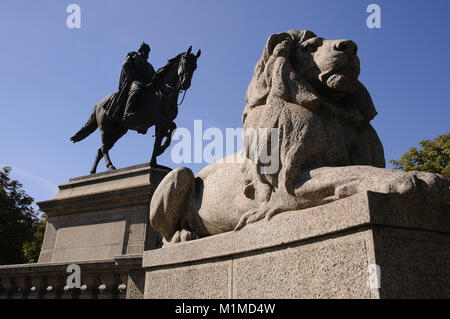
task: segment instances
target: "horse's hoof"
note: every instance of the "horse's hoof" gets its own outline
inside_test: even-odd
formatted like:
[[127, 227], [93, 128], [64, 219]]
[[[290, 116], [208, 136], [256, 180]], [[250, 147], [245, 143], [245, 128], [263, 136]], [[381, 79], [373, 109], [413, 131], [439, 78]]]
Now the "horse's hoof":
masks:
[[111, 171], [117, 170], [116, 169], [113, 165], [109, 165], [111, 166], [108, 166], [108, 170]]
[[91, 176], [92, 174], [96, 174], [96, 171], [90, 171]]

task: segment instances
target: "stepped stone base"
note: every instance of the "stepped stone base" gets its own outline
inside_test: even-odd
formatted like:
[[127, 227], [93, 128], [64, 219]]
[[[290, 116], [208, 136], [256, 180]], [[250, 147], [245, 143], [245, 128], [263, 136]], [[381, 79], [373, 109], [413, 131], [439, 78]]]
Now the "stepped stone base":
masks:
[[250, 225], [237, 232], [231, 232], [146, 252], [143, 256], [143, 266], [146, 272], [144, 298], [376, 298], [448, 298], [450, 294], [450, 212], [442, 208], [437, 209], [406, 201], [398, 196], [367, 192], [325, 205], [296, 212], [289, 212], [276, 216], [270, 221]]
[[160, 237], [148, 224], [148, 212], [151, 196], [159, 183], [168, 171], [157, 169], [151, 169], [147, 163], [114, 171], [85, 176], [71, 179], [69, 183], [60, 185], [58, 194], [51, 200], [38, 203], [40, 209], [47, 214], [48, 223], [42, 248], [38, 262], [59, 262], [83, 260], [98, 260], [111, 259], [116, 256], [134, 254], [142, 254], [143, 250], [153, 249], [159, 246]]

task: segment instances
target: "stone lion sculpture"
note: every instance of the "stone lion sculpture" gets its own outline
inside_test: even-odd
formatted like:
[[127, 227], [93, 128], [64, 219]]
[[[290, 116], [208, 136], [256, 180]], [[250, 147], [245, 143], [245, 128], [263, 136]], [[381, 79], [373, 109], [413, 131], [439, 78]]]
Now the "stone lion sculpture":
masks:
[[[365, 191], [385, 193], [396, 193], [406, 196], [420, 197], [433, 203], [449, 200], [449, 184], [442, 176], [423, 172], [404, 172], [385, 169], [384, 149], [370, 122], [377, 114], [369, 93], [359, 81], [360, 63], [357, 54], [357, 45], [349, 40], [328, 40], [317, 36], [311, 31], [290, 30], [269, 37], [260, 59], [255, 66], [254, 75], [246, 94], [246, 106], [243, 114], [244, 136], [244, 147], [240, 152], [207, 166], [195, 177], [190, 169], [182, 167], [171, 171], [157, 187], [150, 204], [150, 222], [153, 228], [161, 234], [165, 244], [178, 242], [239, 229], [250, 223], [264, 219], [268, 220], [277, 213], [303, 209], [328, 203]], [[255, 135], [247, 132], [271, 129], [277, 133], [260, 139]], [[265, 161], [261, 151], [274, 147], [277, 151], [269, 153], [271, 161]]]

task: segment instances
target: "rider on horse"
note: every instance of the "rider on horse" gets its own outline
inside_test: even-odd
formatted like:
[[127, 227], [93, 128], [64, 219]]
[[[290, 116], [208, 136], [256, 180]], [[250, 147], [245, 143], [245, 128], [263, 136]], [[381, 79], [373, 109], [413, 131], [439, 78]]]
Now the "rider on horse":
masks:
[[189, 89], [194, 72], [197, 67], [197, 61], [201, 53], [200, 49], [195, 56], [191, 52], [192, 46], [185, 52], [180, 53], [155, 73], [153, 68], [147, 61], [150, 48], [144, 42], [138, 52], [129, 53], [123, 65], [120, 82], [119, 91], [108, 95], [103, 100], [96, 104], [88, 120], [76, 134], [70, 138], [74, 143], [81, 141], [99, 128], [102, 141], [90, 173], [95, 173], [99, 162], [103, 157], [109, 170], [115, 169], [109, 157], [108, 152], [121, 137], [126, 134], [129, 129], [145, 134], [150, 127], [155, 127], [155, 140], [150, 167], [160, 167], [155, 159], [164, 152], [171, 143], [171, 136], [176, 128], [174, 121], [178, 113], [178, 98], [180, 91], [185, 91]]
[[138, 51], [139, 52], [129, 52], [123, 64], [120, 78], [119, 91], [120, 91], [127, 95], [127, 100], [125, 105], [121, 105], [119, 112], [123, 110], [122, 121], [128, 120], [134, 116], [134, 109], [145, 86], [151, 83], [155, 71], [152, 65], [147, 61], [151, 50], [149, 45], [143, 42]]

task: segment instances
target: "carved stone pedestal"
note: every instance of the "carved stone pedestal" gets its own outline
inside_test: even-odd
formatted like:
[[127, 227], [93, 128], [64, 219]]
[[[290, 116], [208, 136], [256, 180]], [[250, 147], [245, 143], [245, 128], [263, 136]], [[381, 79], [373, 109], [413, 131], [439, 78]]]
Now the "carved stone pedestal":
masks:
[[143, 266], [146, 271], [145, 298], [376, 298], [448, 298], [450, 294], [450, 212], [407, 201], [397, 196], [369, 192], [359, 194], [325, 205], [300, 211], [284, 213], [274, 217], [271, 221], [252, 224], [237, 232], [231, 232], [146, 252], [143, 256]]

